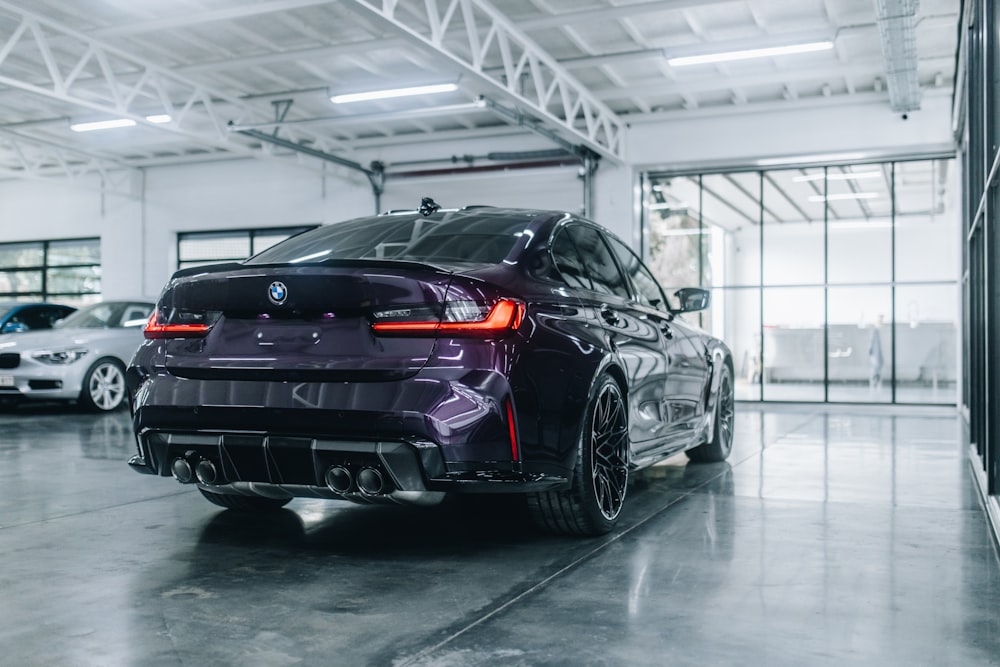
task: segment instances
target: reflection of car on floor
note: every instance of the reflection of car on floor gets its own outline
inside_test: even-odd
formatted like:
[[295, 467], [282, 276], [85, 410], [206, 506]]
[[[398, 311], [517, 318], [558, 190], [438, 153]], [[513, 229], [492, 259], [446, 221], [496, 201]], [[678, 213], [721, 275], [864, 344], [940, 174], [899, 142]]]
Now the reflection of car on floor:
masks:
[[33, 330], [52, 328], [55, 322], [65, 317], [77, 309], [71, 306], [41, 302], [34, 303], [0, 302], [0, 333], [18, 333]]
[[686, 321], [683, 314], [707, 307], [709, 292], [691, 287], [678, 291], [672, 303], [640, 260], [625, 244], [597, 225], [562, 212], [476, 207], [447, 211], [428, 206], [419, 211], [386, 214], [325, 226], [289, 239], [244, 262], [178, 271], [166, 286], [127, 375], [139, 452], [129, 463], [135, 470], [197, 484], [206, 499], [232, 509], [251, 511], [279, 508], [296, 496], [428, 504], [450, 493], [523, 493], [537, 522], [560, 533], [597, 534], [612, 529], [623, 506], [630, 472], [684, 450], [695, 461], [721, 461], [729, 455], [733, 429], [732, 361], [727, 346]]
[[60, 400], [75, 400], [88, 409], [99, 411], [111, 411], [121, 406], [125, 396], [124, 373], [126, 364], [143, 339], [142, 330], [153, 308], [153, 303], [137, 301], [105, 301], [82, 308], [58, 322], [55, 328], [0, 336], [0, 399], [9, 404], [23, 399]]

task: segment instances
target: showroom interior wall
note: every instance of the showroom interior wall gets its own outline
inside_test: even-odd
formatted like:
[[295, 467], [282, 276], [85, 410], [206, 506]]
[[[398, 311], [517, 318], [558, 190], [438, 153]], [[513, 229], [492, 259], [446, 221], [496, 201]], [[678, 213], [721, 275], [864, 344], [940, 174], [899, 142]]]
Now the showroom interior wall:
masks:
[[[9, 181], [0, 183], [0, 207], [7, 241], [101, 236], [103, 265], [102, 288], [105, 298], [156, 294], [176, 265], [176, 234], [182, 231], [234, 229], [334, 222], [373, 211], [373, 197], [366, 178], [336, 166], [328, 169], [264, 160], [231, 160], [145, 169], [136, 179], [135, 198], [100, 193], [97, 183], [70, 187], [41, 182]], [[950, 146], [950, 99], [935, 96], [925, 99], [922, 108], [904, 121], [880, 100], [861, 104], [803, 108], [779, 112], [765, 106], [758, 112], [727, 115], [697, 114], [692, 121], [676, 114], [629, 126], [625, 142], [629, 165], [600, 164], [594, 179], [594, 218], [639, 247], [639, 174], [648, 169], [712, 163], [746, 167], [767, 158], [777, 161], [828, 154], [877, 153], [898, 156]], [[431, 195], [444, 204], [483, 203], [581, 209], [582, 189], [577, 168], [558, 167], [388, 180], [382, 209], [415, 207], [415, 196]], [[502, 131], [495, 136], [469, 141], [405, 143], [369, 149], [349, 157], [363, 164], [378, 159], [390, 164], [503, 151], [552, 149], [552, 144], [541, 138]]]

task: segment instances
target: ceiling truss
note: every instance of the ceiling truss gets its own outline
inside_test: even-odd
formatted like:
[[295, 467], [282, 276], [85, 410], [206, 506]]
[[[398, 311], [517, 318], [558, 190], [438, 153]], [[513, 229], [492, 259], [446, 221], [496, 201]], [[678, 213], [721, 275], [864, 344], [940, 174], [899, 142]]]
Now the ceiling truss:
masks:
[[72, 185], [93, 188], [95, 178], [99, 183], [99, 187], [104, 193], [134, 197], [138, 196], [134, 189], [137, 170], [117, 161], [29, 138], [0, 129], [0, 177], [17, 178], [36, 180], [53, 180]]
[[[452, 0], [439, 12], [437, 2], [407, 3], [405, 12], [400, 10], [398, 0], [350, 0], [361, 10], [380, 19], [395, 31], [457, 65], [483, 87], [482, 93], [500, 99], [537, 118], [571, 142], [581, 145], [617, 164], [623, 162], [623, 123], [616, 114], [580, 83], [562, 66], [491, 5], [480, 0]], [[498, 74], [488, 73], [487, 68], [498, 61], [501, 66]]]
[[[252, 122], [267, 119], [270, 106], [253, 107], [247, 101], [211, 90], [198, 83], [37, 15], [0, 0], [0, 12], [15, 20], [2, 23], [0, 29], [0, 84], [57, 101], [101, 117], [125, 118], [212, 147], [252, 157], [278, 157], [274, 145], [238, 142], [227, 128], [230, 122]], [[285, 140], [294, 144], [304, 143], [328, 154], [344, 148], [332, 140], [297, 128], [283, 130]], [[25, 59], [38, 59], [44, 66], [42, 78], [29, 78], [19, 74]], [[148, 117], [170, 116], [168, 123], [152, 123]]]

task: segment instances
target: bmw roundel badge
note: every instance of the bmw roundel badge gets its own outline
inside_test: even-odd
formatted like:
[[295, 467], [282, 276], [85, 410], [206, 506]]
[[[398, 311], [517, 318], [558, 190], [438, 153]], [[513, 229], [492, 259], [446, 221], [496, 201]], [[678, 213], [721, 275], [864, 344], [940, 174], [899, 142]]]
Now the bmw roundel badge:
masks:
[[268, 292], [268, 296], [271, 302], [277, 305], [280, 305], [284, 303], [287, 297], [287, 289], [284, 283], [278, 281], [274, 281], [269, 285]]

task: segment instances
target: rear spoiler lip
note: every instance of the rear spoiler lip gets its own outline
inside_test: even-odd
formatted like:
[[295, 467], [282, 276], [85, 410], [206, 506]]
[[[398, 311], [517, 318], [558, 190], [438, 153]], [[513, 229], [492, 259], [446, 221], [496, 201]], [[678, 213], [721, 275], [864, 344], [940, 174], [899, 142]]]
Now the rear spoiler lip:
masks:
[[302, 267], [341, 268], [368, 268], [431, 271], [447, 274], [461, 274], [492, 266], [492, 263], [472, 262], [445, 262], [433, 264], [428, 262], [386, 259], [328, 259], [330, 260], [298, 263], [262, 263], [232, 262], [197, 266], [178, 270], [171, 276], [171, 280], [179, 279], [202, 275], [257, 269], [273, 270], [278, 269], [292, 270]]

